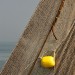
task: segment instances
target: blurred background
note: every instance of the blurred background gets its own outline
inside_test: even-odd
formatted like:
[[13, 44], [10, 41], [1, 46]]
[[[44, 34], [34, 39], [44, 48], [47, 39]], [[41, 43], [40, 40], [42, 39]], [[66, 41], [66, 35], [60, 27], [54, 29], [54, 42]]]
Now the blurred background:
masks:
[[15, 48], [16, 44], [18, 41], [21, 35], [25, 28], [25, 27], [30, 19], [30, 18], [35, 10], [40, 0], [0, 0], [0, 70], [1, 70], [3, 66], [8, 59], [13, 49]]

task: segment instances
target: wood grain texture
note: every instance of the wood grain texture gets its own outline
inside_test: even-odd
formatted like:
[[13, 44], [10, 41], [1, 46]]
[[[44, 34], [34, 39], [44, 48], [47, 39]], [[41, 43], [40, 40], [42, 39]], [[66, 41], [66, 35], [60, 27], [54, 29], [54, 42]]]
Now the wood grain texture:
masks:
[[[55, 38], [53, 37], [52, 31], [51, 34], [49, 35], [47, 40], [35, 64], [34, 67], [31, 73], [30, 73], [30, 75], [35, 75], [36, 74], [36, 75], [49, 75], [50, 74], [50, 75], [53, 75], [54, 74], [54, 68], [52, 68], [50, 69], [50, 68], [47, 69], [47, 68], [45, 68], [40, 65], [40, 59], [39, 58], [45, 56], [45, 55], [51, 55], [54, 56], [53, 46], [52, 46], [51, 42], [53, 43], [53, 42], [55, 42]], [[53, 38], [52, 37], [53, 37]], [[51, 38], [52, 38], [52, 39]], [[51, 40], [50, 40], [51, 39]]]
[[72, 22], [74, 21], [75, 17], [75, 0], [65, 0], [64, 3], [63, 7], [61, 8], [63, 9], [59, 11], [61, 11], [59, 17], [58, 16], [57, 21], [54, 27], [54, 32], [56, 36], [58, 39], [59, 43], [63, 40], [65, 39], [63, 38], [66, 38], [70, 31], [72, 26]]
[[[70, 59], [74, 56], [75, 56], [75, 44], [74, 45], [75, 41], [74, 42], [75, 38], [75, 21], [74, 19], [72, 25], [71, 23], [72, 27], [67, 37], [68, 38], [64, 38], [66, 39], [62, 42], [61, 43], [56, 50], [56, 56], [55, 61], [56, 59], [56, 65], [54, 69], [54, 75], [61, 75], [59, 74], [64, 75], [75, 75], [75, 71], [74, 73], [75, 69], [75, 62], [74, 64], [75, 60], [73, 60], [75, 58], [75, 57], [73, 59]], [[71, 63], [72, 61], [74, 61], [72, 64]], [[69, 66], [70, 64], [71, 66], [72, 67]], [[74, 35], [74, 39], [73, 37]], [[72, 42], [72, 40], [73, 40], [73, 41]], [[73, 51], [72, 52], [72, 50], [73, 50]], [[62, 64], [63, 64], [63, 65], [62, 66]], [[70, 63], [69, 63], [69, 62], [70, 62]]]
[[55, 74], [53, 75], [75, 75], [75, 22], [69, 34], [65, 40], [62, 44], [58, 49], [56, 52], [56, 62], [55, 73], [54, 71]]
[[[59, 45], [63, 43], [61, 42], [65, 40], [63, 39], [67, 39], [66, 38], [69, 34], [70, 31], [72, 27], [72, 22], [73, 22], [75, 18], [75, 14], [73, 13], [75, 13], [74, 9], [75, 11], [74, 6], [74, 0], [66, 0], [66, 2], [65, 0], [61, 10], [60, 11], [59, 9], [60, 13], [59, 17], [58, 17], [54, 27], [53, 29], [55, 34], [57, 38], [57, 40], [55, 40], [55, 39], [52, 32], [51, 31], [44, 46], [39, 56], [40, 57], [44, 56], [45, 55], [50, 55], [50, 52], [53, 50], [59, 49], [57, 48], [62, 45]], [[39, 75], [55, 75], [56, 66], [54, 70], [54, 68], [50, 69], [44, 69], [46, 68], [42, 69], [42, 66], [41, 68], [39, 63], [40, 63], [39, 59], [38, 58], [36, 62], [36, 63], [30, 75], [36, 75], [34, 74]], [[57, 64], [56, 65], [57, 67]]]
[[[75, 40], [75, 37], [74, 36], [75, 36], [75, 24], [74, 23], [75, 23], [75, 0], [65, 0], [64, 6], [63, 7], [62, 11], [61, 11], [60, 17], [58, 18], [58, 20], [56, 24], [57, 27], [56, 28], [58, 28], [57, 30], [54, 31], [57, 31], [56, 33], [56, 35], [59, 35], [57, 36], [58, 38], [63, 38], [65, 36], [66, 37], [67, 36], [67, 38], [65, 39], [65, 41], [61, 44], [61, 46], [57, 49], [57, 52], [56, 52], [56, 65], [54, 70], [54, 75], [75, 75], [75, 65], [74, 62], [75, 60], [72, 60], [75, 59], [74, 55], [75, 55], [75, 46], [74, 46], [75, 45], [74, 43], [75, 43], [74, 39]], [[61, 24], [63, 26], [61, 30], [61, 32], [57, 31], [58, 30], [60, 29], [58, 28]], [[63, 41], [60, 39], [59, 43], [61, 41]], [[65, 31], [63, 32], [63, 30]], [[64, 32], [66, 32], [65, 34]], [[72, 59], [72, 58], [74, 58]], [[58, 25], [59, 25], [59, 26]], [[74, 25], [74, 26], [73, 25]], [[60, 27], [61, 28], [61, 27]], [[60, 36], [59, 36], [60, 35]], [[62, 35], [62, 36], [61, 35]], [[72, 62], [72, 63], [71, 63]]]
[[[16, 47], [12, 53], [9, 59], [5, 65], [1, 73], [1, 75], [27, 75], [29, 74], [31, 69], [32, 69], [32, 65], [33, 66], [38, 56], [41, 51], [45, 41], [46, 41], [46, 38], [52, 26], [53, 21], [54, 21], [60, 5], [61, 4], [61, 0], [42, 0], [39, 5], [36, 11], [30, 20], [30, 21], [21, 38]], [[28, 64], [32, 63], [31, 64], [31, 65]], [[34, 62], [32, 62], [33, 60]]]
[[[12, 53], [9, 59], [2, 70], [0, 75], [75, 75], [75, 57], [75, 23], [74, 25], [75, 19], [75, 0], [45, 0], [41, 0], [41, 1], [38, 6], [35, 12], [31, 18], [29, 22], [27, 28], [26, 26], [25, 30], [22, 35], [16, 47]], [[55, 50], [56, 52], [56, 66], [54, 68], [48, 69], [41, 67], [40, 63], [40, 59], [39, 58], [46, 55], [53, 55]], [[57, 38], [57, 41], [55, 38], [53, 34], [54, 33]], [[53, 33], [51, 30], [51, 29], [53, 29]]]

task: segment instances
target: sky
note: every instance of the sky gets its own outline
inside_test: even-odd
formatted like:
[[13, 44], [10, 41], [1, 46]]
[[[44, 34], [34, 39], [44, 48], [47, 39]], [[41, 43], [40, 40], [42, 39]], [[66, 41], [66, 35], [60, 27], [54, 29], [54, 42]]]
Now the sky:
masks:
[[37, 6], [40, 1], [41, 0], [0, 0], [0, 42], [14, 42], [18, 41], [21, 36], [22, 32], [24, 31], [25, 27], [30, 19], [35, 10]]

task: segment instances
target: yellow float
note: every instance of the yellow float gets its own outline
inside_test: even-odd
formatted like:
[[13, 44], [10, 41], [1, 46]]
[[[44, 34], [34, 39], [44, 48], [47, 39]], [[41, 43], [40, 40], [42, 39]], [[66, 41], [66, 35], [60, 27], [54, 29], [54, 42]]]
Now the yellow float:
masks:
[[41, 65], [46, 68], [54, 67], [55, 65], [55, 60], [53, 56], [45, 56], [41, 58]]

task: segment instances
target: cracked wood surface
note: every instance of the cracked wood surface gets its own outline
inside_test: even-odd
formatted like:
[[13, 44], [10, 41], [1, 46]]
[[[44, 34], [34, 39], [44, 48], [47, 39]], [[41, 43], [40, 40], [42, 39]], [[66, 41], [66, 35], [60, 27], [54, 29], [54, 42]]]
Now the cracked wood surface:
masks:
[[75, 22], [69, 34], [65, 40], [60, 46], [57, 50], [56, 53], [56, 65], [54, 73], [54, 75], [75, 75]]
[[[41, 57], [45, 55], [50, 55], [51, 51], [50, 53], [50, 49], [52, 51], [53, 50], [57, 50], [57, 49], [60, 45], [62, 41], [64, 41], [69, 34], [70, 31], [72, 27], [72, 22], [73, 24], [75, 17], [75, 13], [74, 15], [75, 11], [74, 4], [75, 4], [74, 0], [66, 0], [64, 3], [64, 5], [61, 10], [61, 12], [55, 24], [55, 27], [53, 28], [54, 30], [54, 32], [57, 38], [57, 40], [55, 40], [55, 39], [52, 32], [50, 33], [44, 46], [42, 51], [41, 52], [39, 57]], [[56, 63], [56, 67], [52, 69], [47, 69], [43, 68], [43, 70], [41, 66], [40, 68], [40, 64], [38, 63], [40, 63], [39, 58], [36, 62], [36, 63], [30, 75], [36, 75], [34, 74], [39, 75], [55, 75], [56, 73], [55, 72], [57, 65]], [[58, 54], [57, 52], [56, 55], [58, 55], [61, 53]], [[64, 75], [62, 72], [61, 70], [62, 75]], [[58, 71], [60, 71], [59, 69]], [[60, 73], [58, 74], [60, 75]], [[66, 14], [67, 13], [69, 14]]]
[[[60, 6], [61, 2], [61, 0], [42, 0], [39, 5], [36, 11], [30, 20], [30, 21], [21, 38], [19, 42], [18, 43], [18, 44], [15, 49], [12, 53], [9, 59], [3, 69], [1, 73], [1, 75], [28, 75], [33, 67], [34, 64], [39, 55], [39, 54], [41, 51], [44, 44], [46, 40], [46, 38], [48, 34], [51, 29], [53, 21], [54, 21]], [[26, 67], [29, 65], [29, 66], [27, 69]], [[32, 63], [31, 64], [31, 65], [28, 64]], [[33, 61], [35, 62], [32, 62]]]
[[[75, 37], [75, 25], [73, 28], [75, 17], [75, 0], [45, 0], [41, 0], [41, 1], [38, 6], [37, 9], [34, 14], [30, 20], [30, 21], [27, 27], [23, 33], [21, 38], [18, 43], [16, 47], [12, 53], [8, 61], [5, 65], [0, 75], [74, 75], [75, 73], [74, 71], [75, 67], [75, 59], [74, 61], [75, 55], [74, 57], [75, 53], [74, 39]], [[40, 59], [39, 58], [46, 55], [54, 55], [54, 51], [56, 51], [56, 66], [54, 68], [48, 69], [41, 67], [40, 63]], [[57, 38], [57, 41], [55, 38], [53, 34], [54, 33]], [[53, 25], [53, 32], [52, 33], [51, 29]], [[65, 1], [64, 2], [64, 3], [61, 2]], [[72, 56], [73, 53], [73, 58]]]

